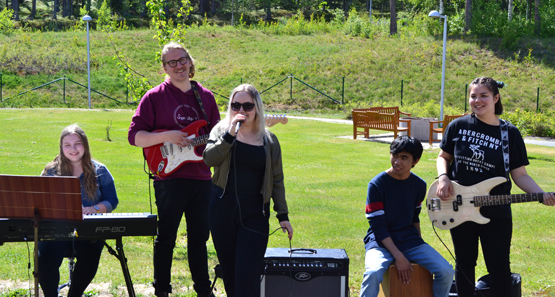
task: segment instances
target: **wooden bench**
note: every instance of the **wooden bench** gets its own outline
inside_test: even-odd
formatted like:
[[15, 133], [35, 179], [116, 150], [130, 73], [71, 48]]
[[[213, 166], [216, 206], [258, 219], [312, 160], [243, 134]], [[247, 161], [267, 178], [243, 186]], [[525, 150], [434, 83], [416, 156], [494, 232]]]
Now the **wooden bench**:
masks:
[[378, 111], [382, 113], [394, 113], [398, 118], [402, 116], [407, 117], [411, 116], [411, 114], [409, 113], [404, 112], [400, 111], [398, 106], [390, 107], [380, 107], [376, 106], [374, 107], [367, 108], [361, 109], [353, 109], [353, 111]]
[[[429, 121], [430, 128], [429, 131], [429, 142], [430, 148], [433, 144], [433, 141], [441, 141], [441, 139], [439, 139], [439, 135], [442, 135], [445, 131], [445, 129], [451, 121], [452, 121], [467, 114], [463, 114], [461, 115], [445, 115], [443, 121], [438, 120], [434, 121]], [[438, 138], [433, 138], [434, 133], [438, 134]], [[434, 124], [438, 124], [436, 129], [435, 127], [434, 129]], [[440, 127], [439, 123], [443, 125]]]
[[[410, 136], [410, 126], [411, 122], [407, 120], [407, 127], [399, 127], [399, 120], [394, 113], [382, 113], [375, 111], [360, 111], [352, 110], [353, 126], [353, 138], [356, 139], [357, 135], [364, 135], [365, 139], [369, 137], [369, 129], [374, 129], [394, 132], [394, 138], [397, 138], [398, 132], [407, 132]], [[363, 128], [363, 131], [359, 131], [358, 128]]]

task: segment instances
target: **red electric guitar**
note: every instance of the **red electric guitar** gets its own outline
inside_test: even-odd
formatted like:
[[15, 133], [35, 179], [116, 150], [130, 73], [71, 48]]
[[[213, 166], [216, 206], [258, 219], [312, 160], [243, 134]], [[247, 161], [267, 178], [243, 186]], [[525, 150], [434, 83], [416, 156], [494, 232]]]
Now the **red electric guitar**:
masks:
[[[192, 144], [186, 147], [181, 147], [168, 142], [161, 143], [150, 147], [143, 148], [144, 157], [151, 172], [155, 175], [161, 177], [165, 177], [170, 175], [178, 169], [185, 163], [194, 162], [198, 163], [203, 161], [202, 154], [195, 153], [195, 148], [199, 146], [207, 143], [209, 135], [197, 136], [199, 129], [208, 123], [204, 120], [197, 120], [186, 127], [180, 130], [186, 133], [192, 138]], [[270, 127], [278, 123], [286, 124], [288, 120], [285, 115], [265, 115], [266, 127]], [[168, 130], [156, 130], [152, 132], [162, 132]]]

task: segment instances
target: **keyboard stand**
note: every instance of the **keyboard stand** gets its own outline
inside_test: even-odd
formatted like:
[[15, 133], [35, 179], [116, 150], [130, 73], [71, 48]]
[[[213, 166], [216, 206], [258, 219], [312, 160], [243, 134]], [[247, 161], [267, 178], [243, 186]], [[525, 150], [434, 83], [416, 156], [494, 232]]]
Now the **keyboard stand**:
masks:
[[118, 237], [116, 240], [116, 248], [117, 252], [104, 241], [104, 244], [107, 248], [109, 253], [118, 259], [121, 265], [123, 274], [128, 292], [129, 297], [136, 297], [133, 285], [127, 264], [127, 260], [125, 256], [122, 241], [122, 237]]

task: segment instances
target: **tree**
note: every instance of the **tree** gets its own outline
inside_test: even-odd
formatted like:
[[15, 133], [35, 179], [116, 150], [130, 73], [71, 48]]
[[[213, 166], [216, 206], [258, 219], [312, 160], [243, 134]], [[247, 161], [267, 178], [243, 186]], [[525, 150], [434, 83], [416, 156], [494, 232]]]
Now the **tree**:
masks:
[[215, 0], [212, 0], [211, 3], [211, 13], [214, 14], [216, 13], [216, 9]]
[[14, 12], [14, 19], [15, 21], [19, 21], [19, 1], [17, 0], [12, 0], [12, 9]]
[[110, 7], [112, 12], [117, 14], [119, 15], [123, 15], [124, 6], [123, 3], [125, 1], [119, 0], [111, 0], [109, 4], [109, 8]]
[[535, 0], [535, 28], [534, 32], [536, 35], [540, 35], [541, 33], [541, 20], [539, 8], [540, 8], [541, 0]]
[[390, 35], [398, 34], [397, 33], [397, 29], [396, 10], [396, 0], [390, 0]]
[[508, 5], [508, 18], [509, 22], [511, 22], [513, 18], [514, 2], [514, 0], [509, 0]]
[[470, 30], [472, 18], [472, 0], [466, 0], [465, 7], [465, 25], [464, 30], [466, 33], [469, 29]]
[[30, 14], [27, 19], [32, 20], [35, 18], [36, 12], [36, 0], [32, 0], [32, 6]]
[[57, 18], [57, 13], [59, 5], [59, 0], [54, 0], [53, 12], [52, 19], [56, 20]]

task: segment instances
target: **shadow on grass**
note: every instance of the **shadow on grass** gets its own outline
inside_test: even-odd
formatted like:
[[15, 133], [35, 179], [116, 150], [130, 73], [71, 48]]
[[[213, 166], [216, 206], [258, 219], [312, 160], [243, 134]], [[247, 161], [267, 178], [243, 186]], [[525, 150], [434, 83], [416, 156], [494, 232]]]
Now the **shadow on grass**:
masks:
[[543, 161], [548, 162], [555, 162], [555, 160], [554, 160], [550, 158], [544, 157], [540, 157], [528, 156], [528, 159], [533, 160]]

